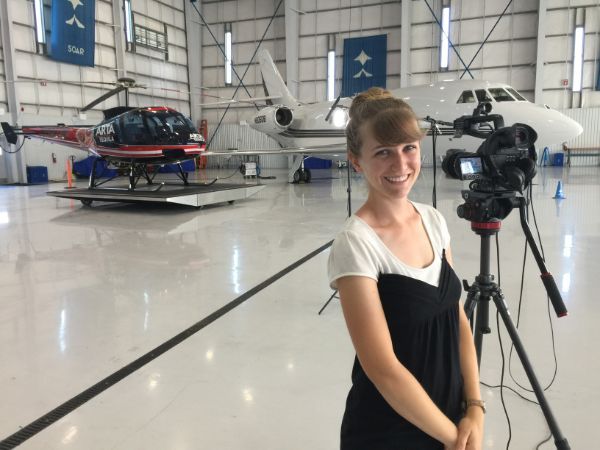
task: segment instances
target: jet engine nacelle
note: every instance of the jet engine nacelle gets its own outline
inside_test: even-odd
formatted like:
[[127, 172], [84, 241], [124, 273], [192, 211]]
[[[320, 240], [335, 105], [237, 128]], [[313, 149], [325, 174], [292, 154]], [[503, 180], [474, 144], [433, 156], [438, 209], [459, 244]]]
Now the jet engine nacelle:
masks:
[[251, 127], [265, 133], [278, 133], [286, 130], [291, 124], [293, 120], [293, 111], [288, 107], [278, 105], [280, 106], [272, 106], [262, 109], [252, 117]]

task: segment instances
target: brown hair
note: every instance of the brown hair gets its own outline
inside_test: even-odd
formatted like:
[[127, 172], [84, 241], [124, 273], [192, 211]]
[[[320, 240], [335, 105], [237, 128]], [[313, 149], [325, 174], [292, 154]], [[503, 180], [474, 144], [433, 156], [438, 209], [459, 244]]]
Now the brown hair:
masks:
[[360, 156], [362, 142], [360, 129], [368, 125], [376, 140], [383, 145], [396, 145], [402, 143], [418, 141], [423, 137], [423, 133], [419, 127], [417, 118], [411, 107], [405, 102], [392, 96], [390, 91], [378, 87], [374, 87], [356, 96], [353, 100], [349, 110], [349, 121], [345, 130], [348, 150], [356, 156]]

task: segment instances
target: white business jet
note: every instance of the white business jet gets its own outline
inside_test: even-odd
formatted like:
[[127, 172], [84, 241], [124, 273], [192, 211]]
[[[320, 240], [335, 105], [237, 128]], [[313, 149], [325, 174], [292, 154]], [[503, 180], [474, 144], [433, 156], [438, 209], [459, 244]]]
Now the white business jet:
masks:
[[[307, 104], [300, 103], [288, 90], [268, 51], [260, 50], [258, 57], [266, 94], [261, 100], [267, 100], [270, 104], [252, 115], [247, 121], [250, 127], [265, 133], [277, 141], [283, 148], [274, 150], [262, 150], [236, 151], [224, 153], [207, 151], [207, 154], [233, 154], [250, 155], [274, 153], [298, 155], [290, 172], [290, 182], [310, 181], [310, 171], [302, 169], [303, 156], [318, 155], [324, 159], [346, 160], [346, 146], [344, 130], [347, 120], [347, 114], [352, 98], [340, 98], [336, 100]], [[537, 149], [571, 140], [581, 134], [582, 128], [580, 124], [551, 108], [531, 103], [509, 85], [479, 80], [456, 80], [391, 90], [393, 95], [408, 102], [419, 118], [431, 118], [437, 121], [451, 123], [460, 116], [471, 115], [478, 105], [485, 102], [491, 104], [491, 114], [501, 114], [506, 126], [521, 122], [532, 127], [538, 134], [536, 145]], [[437, 136], [436, 147], [438, 156], [451, 148], [475, 151], [483, 140], [466, 135], [456, 139], [453, 127], [437, 125]], [[432, 164], [432, 138], [424, 138], [421, 144], [423, 163]]]

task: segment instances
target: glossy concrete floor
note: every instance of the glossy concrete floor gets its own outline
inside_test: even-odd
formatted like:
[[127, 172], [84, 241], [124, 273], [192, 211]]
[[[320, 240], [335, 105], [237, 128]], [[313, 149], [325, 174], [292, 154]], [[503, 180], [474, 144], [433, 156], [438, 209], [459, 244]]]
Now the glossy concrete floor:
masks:
[[[349, 382], [353, 353], [338, 302], [334, 300], [320, 316], [316, 314], [330, 295], [326, 277], [326, 249], [203, 328], [201, 321], [219, 309], [332, 239], [346, 217], [346, 172], [336, 170], [318, 172], [310, 185], [287, 185], [285, 171], [270, 171], [278, 179], [263, 181], [268, 186], [251, 199], [199, 210], [175, 206], [104, 204], [85, 209], [78, 202], [47, 197], [45, 192], [63, 185], [0, 188], [0, 441], [197, 323], [200, 330], [20, 444], [22, 449], [290, 449], [337, 449], [339, 427]], [[598, 287], [600, 242], [600, 168], [543, 168], [536, 178], [534, 205], [546, 259], [570, 312], [567, 318], [556, 319], [547, 302], [536, 264], [528, 253], [519, 331], [542, 386], [549, 384], [554, 372], [552, 324], [558, 364], [557, 376], [546, 395], [560, 428], [574, 449], [600, 448], [597, 437], [599, 393], [600, 296]], [[472, 281], [479, 270], [479, 239], [455, 213], [463, 183], [438, 175], [438, 207], [448, 220], [458, 275]], [[517, 320], [524, 238], [515, 211], [503, 223], [500, 239], [501, 282], [513, 319]], [[505, 390], [504, 397], [512, 425], [512, 449], [532, 449], [549, 434], [540, 408]], [[484, 449], [505, 449], [509, 431], [498, 389], [482, 388], [488, 404]], [[502, 369], [494, 307], [490, 316], [492, 333], [484, 338], [481, 380], [493, 385], [500, 383]], [[414, 200], [430, 203], [433, 171], [425, 169], [413, 193]], [[361, 178], [353, 178], [353, 206], [356, 210], [367, 193]], [[528, 387], [520, 362], [513, 351], [510, 367], [514, 380]], [[504, 384], [518, 388], [509, 374], [508, 335], [500, 326], [507, 359]], [[558, 180], [562, 180], [566, 200], [552, 200]], [[497, 273], [494, 251], [493, 273]]]

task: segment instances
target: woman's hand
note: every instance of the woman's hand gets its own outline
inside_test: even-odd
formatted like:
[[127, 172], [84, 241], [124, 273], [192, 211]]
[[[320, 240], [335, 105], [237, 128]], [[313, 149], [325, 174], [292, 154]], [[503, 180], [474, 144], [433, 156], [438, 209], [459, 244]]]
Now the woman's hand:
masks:
[[469, 407], [465, 416], [460, 422], [458, 426], [458, 437], [456, 443], [455, 450], [481, 450], [482, 446], [483, 428], [483, 412], [477, 407]]

